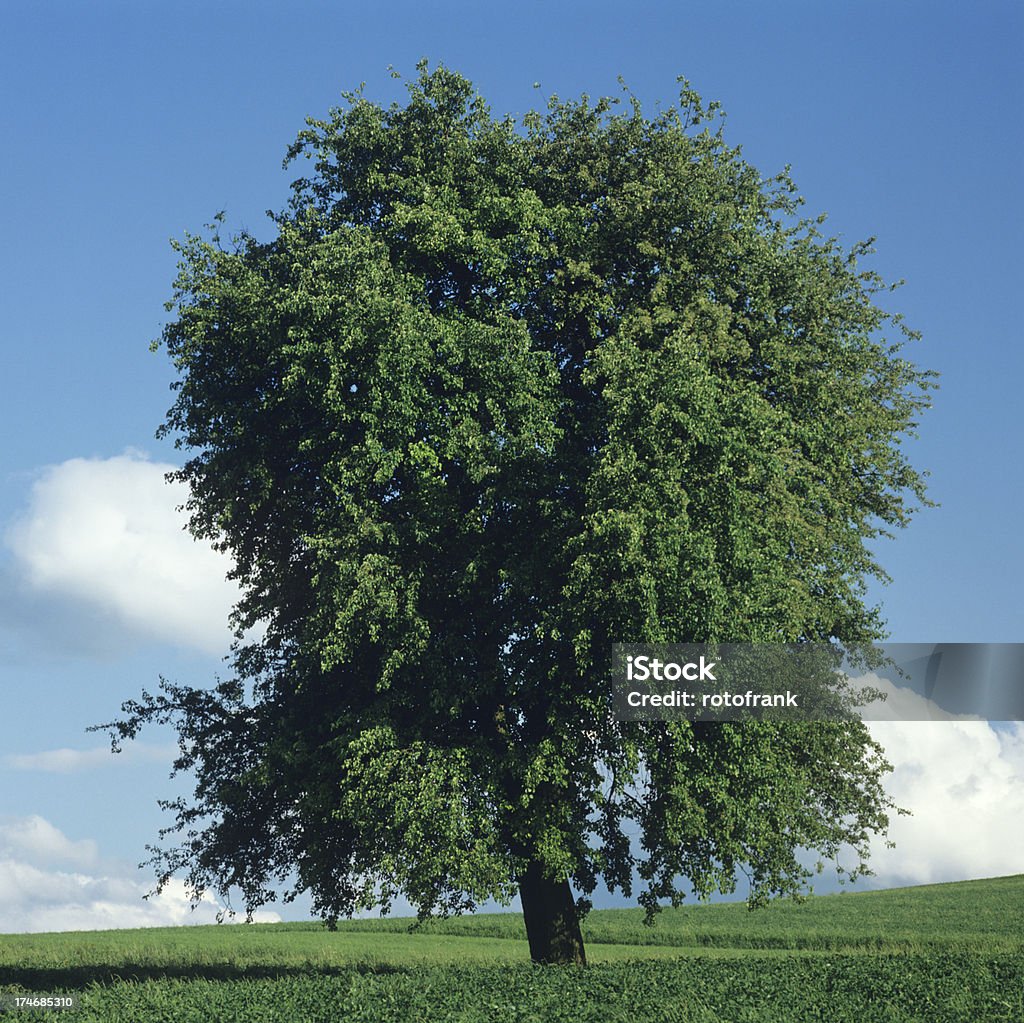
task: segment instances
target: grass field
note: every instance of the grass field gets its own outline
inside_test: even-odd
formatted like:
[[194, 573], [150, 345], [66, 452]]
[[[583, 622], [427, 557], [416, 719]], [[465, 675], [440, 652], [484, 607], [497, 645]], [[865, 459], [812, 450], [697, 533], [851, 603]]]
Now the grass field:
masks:
[[1024, 876], [865, 893], [813, 897], [803, 904], [777, 903], [751, 914], [743, 905], [707, 905], [664, 911], [653, 929], [643, 926], [641, 910], [595, 910], [584, 927], [590, 965], [586, 970], [531, 967], [520, 916], [493, 914], [428, 923], [412, 930], [407, 919], [344, 922], [334, 934], [313, 923], [0, 936], [0, 994], [76, 994], [81, 1005], [66, 1013], [13, 1010], [4, 1019], [64, 1018], [71, 1023], [222, 1023], [258, 1021], [453, 1021], [499, 1023], [694, 1021], [862, 1023], [1024, 1022]]

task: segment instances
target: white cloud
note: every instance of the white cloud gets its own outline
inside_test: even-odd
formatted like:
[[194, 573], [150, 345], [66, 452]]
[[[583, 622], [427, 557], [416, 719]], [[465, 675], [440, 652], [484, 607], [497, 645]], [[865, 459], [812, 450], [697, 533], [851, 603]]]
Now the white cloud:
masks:
[[88, 839], [72, 841], [41, 816], [33, 815], [29, 817], [0, 822], [0, 848], [12, 854], [28, 856], [35, 862], [69, 864], [82, 867], [94, 865], [98, 858], [97, 843]]
[[85, 607], [99, 608], [138, 632], [215, 654], [225, 654], [231, 641], [226, 618], [238, 596], [237, 587], [224, 578], [232, 565], [228, 557], [195, 540], [185, 530], [185, 514], [176, 510], [188, 497], [185, 486], [165, 481], [165, 474], [176, 467], [130, 453], [106, 459], [72, 459], [47, 469], [33, 485], [27, 511], [7, 533], [7, 545], [14, 554], [19, 573], [35, 592], [74, 600]]
[[904, 691], [899, 696], [903, 720], [872, 721], [866, 724], [874, 738], [883, 746], [895, 771], [886, 779], [886, 789], [898, 805], [911, 811], [913, 816], [892, 816], [889, 838], [896, 842], [893, 850], [876, 840], [870, 861], [880, 884], [891, 886], [988, 877], [1024, 872], [1024, 723], [1017, 722], [998, 728], [983, 720], [929, 720], [937, 715], [922, 697]]
[[975, 716], [950, 714], [906, 686], [869, 674], [850, 681], [882, 690], [887, 699], [864, 708], [865, 723], [873, 737], [882, 745], [894, 770], [884, 780], [885, 789], [898, 806], [911, 811], [911, 816], [892, 814], [888, 838], [896, 844], [891, 850], [880, 835], [872, 843], [870, 864], [875, 873], [874, 884], [884, 887], [992, 877], [1024, 872], [1024, 722], [1007, 723], [998, 727]]
[[[42, 817], [34, 816], [0, 823], [0, 933], [104, 929], [213, 923], [223, 906], [207, 894], [193, 912], [184, 883], [174, 878], [159, 896], [144, 898], [153, 886], [141, 873], [122, 866], [101, 871], [95, 843], [89, 839], [72, 841]], [[260, 911], [255, 918], [261, 922], [274, 922], [281, 918], [276, 912]]]
[[1024, 722], [1009, 723], [999, 728], [977, 717], [951, 714], [907, 687], [872, 674], [851, 680], [856, 685], [865, 684], [885, 692], [886, 700], [864, 709], [867, 728], [884, 749], [895, 770], [885, 779], [885, 788], [897, 805], [911, 811], [912, 816], [892, 815], [888, 837], [896, 846], [889, 850], [881, 837], [873, 842], [870, 862], [878, 884], [886, 887], [988, 877], [1024, 872]]
[[4, 767], [14, 770], [39, 771], [52, 773], [69, 774], [98, 767], [118, 766], [141, 761], [163, 762], [169, 765], [178, 755], [178, 746], [171, 744], [160, 745], [137, 742], [126, 743], [120, 754], [114, 755], [108, 745], [82, 750], [64, 748], [25, 754], [5, 754], [0, 760]]
[[884, 694], [884, 699], [875, 701], [862, 708], [862, 718], [869, 722], [928, 722], [973, 721], [982, 720], [976, 715], [957, 715], [944, 710], [933, 701], [924, 697], [905, 685], [898, 685], [889, 679], [870, 673], [849, 680], [855, 691], [865, 687], [877, 690]]

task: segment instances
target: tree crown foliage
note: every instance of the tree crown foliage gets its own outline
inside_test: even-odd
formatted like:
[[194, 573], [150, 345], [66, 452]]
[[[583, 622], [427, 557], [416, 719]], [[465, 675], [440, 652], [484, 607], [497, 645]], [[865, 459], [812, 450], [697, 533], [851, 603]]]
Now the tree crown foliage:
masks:
[[860, 264], [871, 243], [845, 250], [806, 218], [787, 172], [765, 179], [725, 142], [719, 116], [682, 79], [679, 104], [648, 120], [636, 100], [550, 100], [546, 110], [498, 120], [460, 74], [421, 66], [405, 105], [379, 106], [357, 91], [324, 120], [310, 120], [287, 154], [310, 161], [270, 239], [186, 236], [163, 344], [179, 374], [163, 431], [190, 455], [175, 476], [190, 486], [191, 531], [232, 554], [241, 593], [233, 624], [262, 635], [235, 647], [233, 677], [210, 690], [170, 684], [127, 704], [113, 734], [129, 739], [148, 721], [174, 721], [182, 744], [176, 769], [196, 771], [195, 800], [170, 803], [181, 845], [155, 853], [162, 880], [183, 869], [196, 890], [240, 888], [250, 910], [288, 883], [330, 919], [406, 895], [422, 913], [466, 911], [487, 897], [510, 898], [528, 862], [590, 894], [600, 879], [649, 906], [682, 897], [684, 877], [699, 895], [731, 889], [744, 871], [754, 903], [805, 884], [804, 847], [834, 858], [848, 845], [863, 872], [869, 836], [887, 825], [883, 754], [860, 723], [712, 725], [612, 721], [608, 672], [612, 642], [865, 642], [883, 635], [879, 611], [865, 606], [865, 580], [883, 575], [869, 544], [906, 521], [925, 488], [899, 446], [927, 401], [930, 378], [900, 354], [912, 332], [876, 302], [889, 286]]

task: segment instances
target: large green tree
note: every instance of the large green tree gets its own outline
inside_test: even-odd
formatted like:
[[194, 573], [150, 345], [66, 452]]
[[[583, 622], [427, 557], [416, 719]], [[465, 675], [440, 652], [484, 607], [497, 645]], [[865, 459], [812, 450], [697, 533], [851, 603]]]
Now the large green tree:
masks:
[[679, 104], [649, 120], [635, 101], [550, 101], [545, 111], [498, 120], [459, 74], [421, 65], [405, 105], [379, 106], [359, 92], [301, 133], [288, 155], [312, 160], [265, 242], [245, 233], [224, 242], [219, 227], [179, 243], [180, 271], [161, 342], [177, 368], [176, 398], [162, 429], [189, 453], [176, 478], [190, 485], [191, 532], [232, 554], [241, 591], [233, 624], [260, 637], [235, 644], [232, 678], [208, 689], [171, 684], [128, 704], [110, 727], [118, 744], [149, 722], [174, 722], [181, 740], [176, 769], [195, 772], [195, 798], [170, 803], [179, 844], [154, 851], [161, 883], [182, 872], [196, 891], [240, 889], [247, 910], [304, 891], [327, 921], [405, 896], [424, 914], [468, 911], [485, 899], [521, 896], [532, 956], [539, 961], [583, 961], [579, 918], [598, 882], [638, 897], [651, 912], [690, 886], [702, 897], [748, 876], [752, 903], [802, 889], [804, 849], [832, 858], [852, 846], [852, 873], [865, 870], [868, 838], [888, 825], [884, 755], [859, 721], [806, 723], [615, 722], [609, 672], [612, 642], [819, 641], [854, 645], [883, 635], [877, 610], [865, 606], [865, 579], [882, 575], [869, 541], [906, 521], [924, 486], [899, 447], [926, 401], [930, 377], [899, 356], [909, 332], [875, 303], [884, 282], [857, 265], [868, 244], [846, 251], [797, 214], [800, 202], [786, 173], [765, 179], [724, 142], [719, 115], [682, 82]]

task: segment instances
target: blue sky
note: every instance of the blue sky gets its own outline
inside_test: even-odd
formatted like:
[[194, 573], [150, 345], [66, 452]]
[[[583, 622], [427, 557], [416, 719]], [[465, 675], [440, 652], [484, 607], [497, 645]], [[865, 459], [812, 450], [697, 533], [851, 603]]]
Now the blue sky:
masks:
[[[890, 304], [924, 335], [909, 357], [941, 373], [941, 386], [910, 450], [915, 464], [931, 471], [931, 496], [939, 502], [878, 553], [894, 582], [871, 588], [897, 641], [1021, 641], [1021, 420], [1017, 402], [1024, 361], [1019, 325], [1021, 198], [1024, 8], [1012, 2], [809, 3], [408, 3], [97, 3], [11, 3], [0, 16], [4, 225], [0, 325], [6, 357], [0, 387], [3, 434], [0, 511], [0, 931], [191, 920], [174, 892], [160, 905], [138, 902], [149, 876], [133, 869], [162, 822], [155, 798], [174, 794], [167, 735], [153, 735], [116, 763], [98, 752], [99, 737], [83, 733], [162, 673], [186, 681], [212, 680], [229, 639], [222, 621], [232, 599], [221, 560], [181, 535], [161, 473], [179, 454], [152, 436], [169, 403], [170, 365], [147, 347], [160, 330], [176, 264], [168, 242], [226, 209], [229, 225], [265, 232], [265, 209], [282, 207], [294, 171], [281, 170], [281, 158], [307, 115], [320, 116], [360, 81], [374, 100], [402, 98], [388, 65], [410, 76], [421, 56], [471, 77], [496, 114], [525, 112], [549, 95], [617, 94], [619, 74], [650, 111], [673, 100], [679, 74], [727, 110], [726, 136], [766, 175], [788, 164], [811, 213], [829, 212], [829, 228], [848, 243], [877, 234], [872, 266], [888, 279], [907, 279]], [[891, 884], [1021, 871], [1024, 732], [951, 723], [891, 725], [884, 739], [894, 764], [893, 791], [916, 815], [899, 821], [902, 854], [878, 853], [879, 882]], [[951, 805], [959, 809], [961, 826], [949, 829]]]

